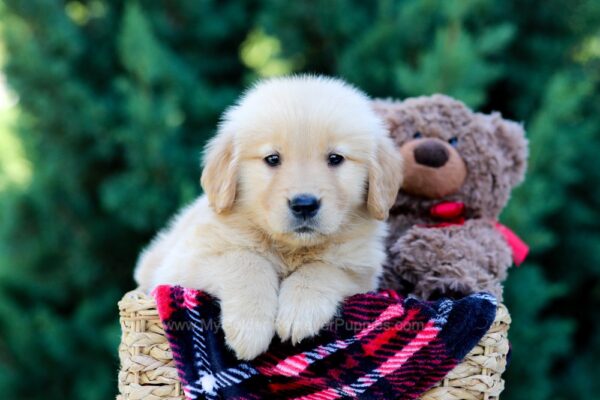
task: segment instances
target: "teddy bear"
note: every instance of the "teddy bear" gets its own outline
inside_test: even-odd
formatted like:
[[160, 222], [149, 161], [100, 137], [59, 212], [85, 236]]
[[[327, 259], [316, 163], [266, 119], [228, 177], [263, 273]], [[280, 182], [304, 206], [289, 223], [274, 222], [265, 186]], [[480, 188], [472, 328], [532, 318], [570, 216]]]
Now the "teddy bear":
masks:
[[445, 95], [435, 95], [407, 99], [403, 101], [375, 100], [372, 105], [387, 124], [391, 135], [404, 159], [404, 183], [390, 212], [389, 222], [390, 232], [387, 241], [388, 258], [381, 286], [424, 299], [436, 299], [442, 297], [458, 297], [485, 290], [502, 300], [502, 284], [512, 263], [520, 264], [529, 249], [512, 231], [498, 222], [498, 217], [508, 201], [512, 189], [524, 179], [528, 154], [528, 147], [522, 125], [504, 118], [498, 113], [485, 114], [474, 112], [461, 102]]

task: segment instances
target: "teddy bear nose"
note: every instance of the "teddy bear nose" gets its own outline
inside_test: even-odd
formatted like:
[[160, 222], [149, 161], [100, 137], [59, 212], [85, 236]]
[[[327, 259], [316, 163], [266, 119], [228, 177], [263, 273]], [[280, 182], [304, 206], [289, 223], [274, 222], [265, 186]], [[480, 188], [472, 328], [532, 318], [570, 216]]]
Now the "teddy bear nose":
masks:
[[419, 164], [434, 168], [438, 168], [444, 166], [447, 162], [449, 158], [449, 150], [441, 143], [434, 140], [425, 140], [414, 148], [414, 155], [415, 161]]

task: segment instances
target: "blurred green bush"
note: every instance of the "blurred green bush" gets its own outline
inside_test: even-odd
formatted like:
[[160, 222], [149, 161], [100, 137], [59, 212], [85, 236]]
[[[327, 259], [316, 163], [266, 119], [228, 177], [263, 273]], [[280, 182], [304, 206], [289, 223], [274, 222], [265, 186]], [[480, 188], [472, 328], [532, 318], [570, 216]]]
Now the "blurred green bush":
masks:
[[[13, 128], [27, 157], [27, 169], [14, 184], [6, 183], [8, 151], [0, 151], [0, 236], [0, 391], [5, 398], [48, 399], [108, 399], [116, 392], [118, 328], [116, 302], [133, 284], [130, 274], [139, 250], [172, 213], [199, 193], [199, 154], [203, 143], [214, 131], [220, 113], [249, 83], [259, 77], [302, 71], [339, 75], [376, 96], [404, 97], [439, 92], [450, 94], [483, 111], [499, 110], [507, 117], [525, 122], [531, 144], [531, 164], [527, 182], [517, 190], [503, 219], [532, 245], [532, 254], [527, 264], [511, 271], [506, 296], [515, 321], [511, 332], [513, 354], [504, 399], [591, 398], [599, 392], [600, 318], [600, 88], [600, 5], [597, 1], [465, 0], [458, 2], [439, 0], [330, 0], [293, 2], [281, 0], [218, 1], [114, 1], [4, 0], [0, 21], [7, 79], [18, 98], [17, 109], [10, 112]], [[0, 128], [0, 144], [14, 142]]]

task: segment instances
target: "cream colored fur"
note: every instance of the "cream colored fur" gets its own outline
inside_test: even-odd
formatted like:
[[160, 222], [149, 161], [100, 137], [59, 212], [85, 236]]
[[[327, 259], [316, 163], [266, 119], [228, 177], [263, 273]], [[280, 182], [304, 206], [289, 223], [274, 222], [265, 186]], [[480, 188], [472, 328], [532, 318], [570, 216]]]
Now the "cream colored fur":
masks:
[[[240, 359], [251, 359], [267, 349], [274, 334], [296, 343], [317, 333], [334, 315], [344, 297], [376, 289], [384, 258], [385, 219], [401, 184], [401, 160], [381, 121], [373, 112], [365, 95], [340, 81], [322, 77], [301, 76], [263, 81], [248, 91], [237, 104], [226, 112], [216, 137], [207, 145], [201, 182], [206, 194], [184, 209], [141, 255], [134, 276], [142, 289], [149, 290], [160, 284], [175, 284], [204, 290], [221, 300], [222, 324], [228, 344]], [[315, 219], [314, 232], [294, 232], [296, 222], [289, 209], [288, 200], [301, 192], [312, 194], [321, 199], [321, 207]], [[338, 166], [328, 166], [328, 155], [332, 152], [342, 155], [346, 160]], [[274, 152], [281, 156], [281, 165], [272, 168], [263, 159]]]

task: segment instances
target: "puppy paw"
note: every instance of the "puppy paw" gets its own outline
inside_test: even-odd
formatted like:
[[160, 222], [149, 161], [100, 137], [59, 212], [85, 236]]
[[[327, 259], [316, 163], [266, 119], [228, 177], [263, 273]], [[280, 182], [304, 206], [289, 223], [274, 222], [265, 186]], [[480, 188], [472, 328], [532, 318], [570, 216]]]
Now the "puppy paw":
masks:
[[241, 360], [252, 360], [267, 350], [270, 344], [275, 332], [273, 315], [245, 312], [243, 308], [226, 311], [223, 306], [222, 321], [222, 326], [225, 336], [226, 343], [235, 353], [237, 358]]
[[286, 286], [285, 281], [281, 288], [278, 313], [275, 325], [278, 336], [284, 341], [291, 340], [292, 344], [296, 344], [306, 338], [314, 336], [335, 316], [339, 304], [339, 300], [324, 296], [320, 293], [314, 293], [309, 289], [295, 288], [291, 285]]

